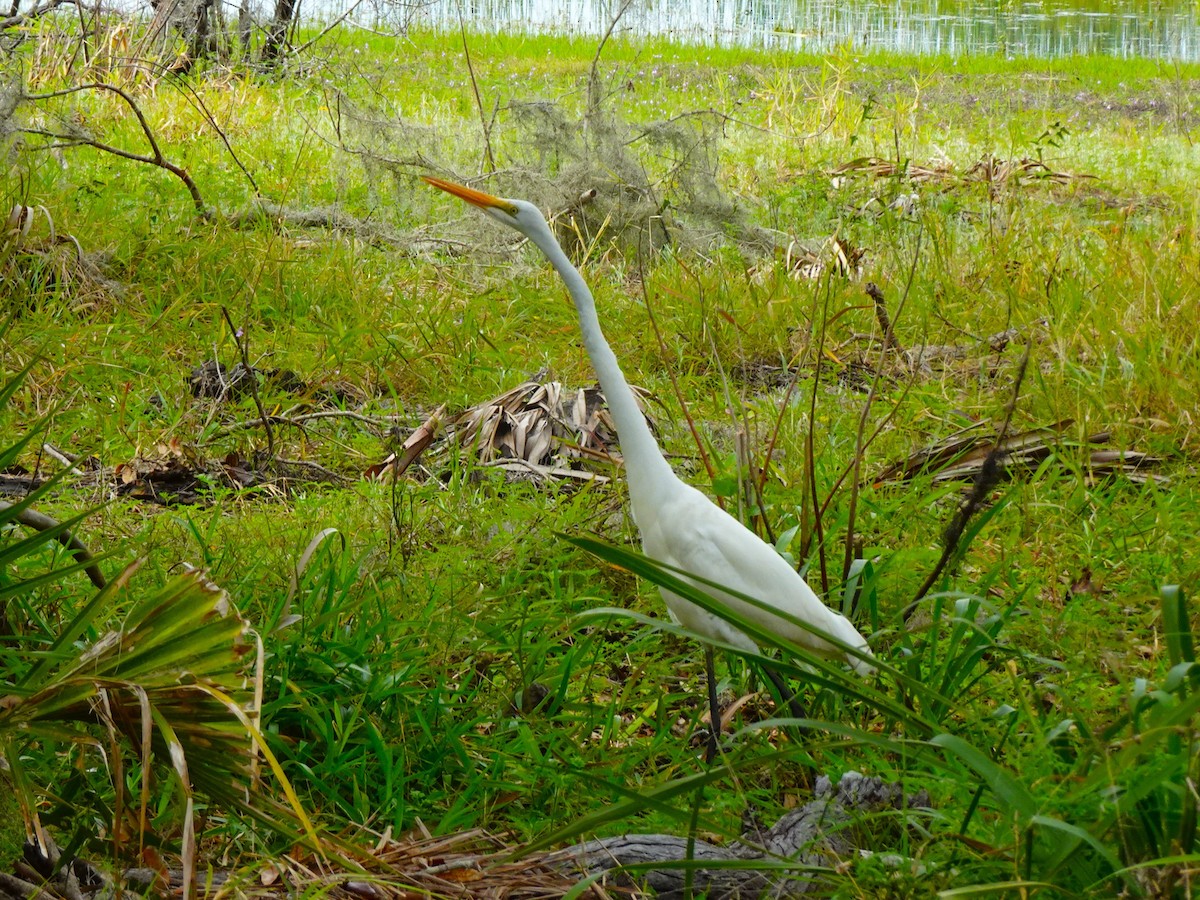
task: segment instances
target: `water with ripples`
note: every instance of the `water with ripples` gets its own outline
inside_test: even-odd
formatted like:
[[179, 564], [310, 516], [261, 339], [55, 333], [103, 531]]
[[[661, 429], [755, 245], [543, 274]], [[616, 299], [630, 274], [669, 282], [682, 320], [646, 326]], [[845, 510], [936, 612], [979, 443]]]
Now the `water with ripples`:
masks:
[[[907, 52], [1052, 57], [1092, 54], [1186, 62], [1200, 61], [1200, 3], [1165, 0], [1114, 0], [1092, 3], [1051, 0], [1040, 2], [999, 2], [932, 0], [635, 0], [620, 20], [616, 33], [639, 37], [662, 36], [692, 42], [765, 48], [825, 51], [839, 46]], [[617, 4], [593, 0], [429, 0], [403, 13], [408, 21], [436, 27], [458, 28], [460, 11], [470, 27], [494, 31], [559, 32], [600, 35], [608, 28]]]

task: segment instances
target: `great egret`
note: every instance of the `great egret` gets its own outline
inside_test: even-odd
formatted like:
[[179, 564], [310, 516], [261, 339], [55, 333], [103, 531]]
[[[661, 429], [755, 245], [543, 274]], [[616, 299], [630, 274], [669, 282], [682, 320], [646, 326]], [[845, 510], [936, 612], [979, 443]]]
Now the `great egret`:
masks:
[[[595, 370], [617, 430], [634, 520], [641, 533], [644, 552], [651, 558], [759, 600], [858, 651], [856, 656], [791, 621], [697, 582], [697, 586], [736, 613], [828, 659], [844, 658], [862, 675], [870, 674], [870, 652], [863, 637], [845, 617], [825, 606], [797, 572], [774, 549], [695, 488], [680, 480], [666, 461], [601, 330], [592, 294], [558, 243], [539, 208], [526, 201], [500, 198], [453, 182], [426, 176], [424, 180], [482, 210], [491, 218], [525, 235], [541, 250], [562, 279], [575, 306], [585, 348]], [[757, 645], [738, 628], [665, 589], [663, 599], [680, 624], [697, 634], [754, 653]], [[716, 695], [712, 645], [705, 643], [710, 720], [709, 758], [713, 758], [721, 719]], [[777, 686], [786, 691], [777, 673], [767, 670]]]

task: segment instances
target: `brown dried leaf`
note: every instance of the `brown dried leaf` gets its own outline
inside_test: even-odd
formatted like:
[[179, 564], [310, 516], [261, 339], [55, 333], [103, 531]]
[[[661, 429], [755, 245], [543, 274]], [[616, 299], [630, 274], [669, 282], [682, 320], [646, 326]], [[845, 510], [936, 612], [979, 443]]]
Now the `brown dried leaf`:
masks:
[[[934, 481], [969, 480], [977, 477], [988, 457], [998, 450], [1000, 464], [1011, 474], [1019, 470], [1033, 470], [1053, 454], [1079, 446], [1077, 442], [1062, 439], [1062, 435], [1074, 422], [1068, 419], [1013, 435], [1000, 442], [979, 424], [961, 430], [943, 441], [917, 451], [906, 458], [887, 465], [874, 480], [875, 485], [906, 481], [921, 473], [932, 473]], [[1084, 451], [1084, 457], [1094, 475], [1120, 475], [1135, 481], [1157, 476], [1139, 474], [1139, 470], [1162, 461], [1137, 450], [1105, 450]], [[1089, 435], [1087, 443], [1102, 443], [1110, 437], [1108, 431]]]
[[1085, 566], [1079, 578], [1072, 583], [1069, 589], [1070, 595], [1093, 594], [1099, 593], [1099, 589], [1092, 581], [1092, 572], [1090, 568]]
[[471, 883], [480, 881], [483, 877], [482, 873], [477, 869], [462, 867], [438, 873], [440, 878], [456, 883]]

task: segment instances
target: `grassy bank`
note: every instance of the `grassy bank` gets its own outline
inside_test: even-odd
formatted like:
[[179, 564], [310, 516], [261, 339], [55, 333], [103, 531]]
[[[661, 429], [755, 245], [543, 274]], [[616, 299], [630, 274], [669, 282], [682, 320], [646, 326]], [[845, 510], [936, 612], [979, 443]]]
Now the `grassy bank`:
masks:
[[[888, 671], [877, 690], [984, 753], [982, 758], [928, 752], [930, 732], [833, 689], [805, 693], [811, 716], [854, 728], [849, 737], [813, 728], [805, 738], [749, 727], [771, 713], [766, 694], [745, 708], [727, 780], [599, 830], [686, 831], [696, 802], [706, 831], [733, 837], [749, 805], [767, 822], [809, 794], [813, 772], [857, 770], [929, 790], [935, 811], [885, 847], [922, 862], [895, 875], [861, 864], [838, 882], [850, 896], [898, 879], [912, 889], [1038, 878], [1081, 892], [1094, 882], [1153, 887], [1153, 877], [1112, 870], [1179, 853], [1196, 780], [1194, 715], [1162, 722], [1148, 700], [1127, 720], [1139, 678], [1160, 686], [1175, 663], [1160, 615], [1159, 587], [1197, 582], [1200, 512], [1195, 464], [1200, 296], [1195, 183], [1198, 67], [1115, 60], [919, 59], [849, 53], [804, 57], [611, 41], [593, 74], [593, 41], [470, 36], [471, 76], [459, 37], [416, 33], [398, 41], [343, 31], [325, 38], [286, 79], [221, 70], [129, 84], [166, 158], [188, 172], [216, 216], [200, 219], [179, 177], [87, 147], [45, 149], [37, 136], [16, 152], [4, 200], [42, 208], [8, 272], [7, 370], [39, 358], [3, 415], [12, 434], [47, 416], [43, 441], [104, 466], [168, 458], [197, 473], [205, 503], [183, 507], [124, 498], [105, 503], [80, 532], [88, 545], [149, 558], [141, 577], [162, 581], [181, 558], [204, 565], [267, 639], [266, 730], [306, 803], [323, 825], [451, 831], [480, 826], [525, 841], [696, 772], [703, 669], [698, 645], [629, 619], [583, 615], [610, 606], [663, 617], [655, 589], [563, 542], [561, 532], [635, 543], [617, 468], [592, 466], [612, 483], [511, 479], [442, 441], [394, 487], [361, 478], [441, 404], [456, 414], [544, 370], [572, 389], [592, 380], [562, 288], [534, 251], [418, 182], [425, 171], [465, 178], [496, 165], [481, 187], [564, 211], [595, 186], [595, 205], [574, 209], [573, 244], [628, 377], [651, 392], [650, 412], [677, 469], [736, 508], [747, 474], [734, 449], [739, 427], [757, 466], [772, 448], [760, 523], [837, 604], [846, 542], [869, 566], [859, 620]], [[942, 552], [942, 537], [969, 480], [878, 480], [885, 465], [974, 424], [991, 434], [1012, 408], [1009, 435], [1037, 432], [1048, 453], [989, 492], [994, 506], [911, 633], [900, 617]], [[145, 153], [140, 123], [121, 96], [91, 91], [22, 105], [19, 122]], [[275, 454], [338, 474], [236, 488], [214, 465], [266, 472], [258, 405], [281, 417], [341, 409], [391, 421], [393, 428], [344, 417], [274, 427]], [[239, 361], [229, 314], [255, 365], [294, 372], [254, 396], [196, 398], [188, 380], [203, 360]], [[270, 216], [232, 221], [259, 193], [289, 213], [338, 214], [337, 228], [273, 227]], [[44, 511], [61, 516], [106, 498], [123, 476], [110, 474], [58, 492]], [[1088, 453], [1100, 432], [1106, 448], [1153, 455], [1145, 471], [1108, 476]], [[28, 73], [31, 90], [48, 91], [76, 74], [48, 51]], [[721, 667], [727, 700], [755, 689], [746, 665], [731, 656]], [[880, 287], [900, 348], [885, 353], [867, 281]], [[49, 238], [50, 223], [95, 258], [95, 272]], [[853, 476], [861, 423], [877, 434]], [[52, 599], [66, 610], [85, 601], [83, 583]], [[943, 707], [916, 690], [922, 680], [950, 695]], [[631, 201], [618, 188], [640, 178], [650, 189]], [[694, 418], [711, 473], [685, 423]], [[789, 758], [756, 764], [774, 746]], [[1141, 756], [1126, 746], [1153, 733]]]

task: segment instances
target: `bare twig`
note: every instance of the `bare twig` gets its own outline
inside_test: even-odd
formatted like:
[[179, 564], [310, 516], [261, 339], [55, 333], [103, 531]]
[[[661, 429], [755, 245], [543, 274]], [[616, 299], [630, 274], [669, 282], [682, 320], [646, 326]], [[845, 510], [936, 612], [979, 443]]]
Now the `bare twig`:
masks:
[[606, 45], [620, 20], [633, 4], [633, 0], [621, 0], [621, 4], [613, 15], [604, 34], [598, 44], [589, 70], [588, 87], [588, 105], [586, 118], [592, 118], [598, 111], [601, 102], [600, 97], [598, 68], [601, 56]]
[[316, 35], [292, 51], [293, 55], [298, 55], [322, 39], [330, 32], [337, 27], [355, 12], [362, 4], [366, 0], [355, 0], [342, 14], [331, 22], [321, 31]]
[[[107, 584], [106, 579], [86, 547], [75, 535], [68, 531], [63, 531], [57, 537], [58, 541], [71, 552], [78, 563], [85, 565], [85, 571], [93, 585], [99, 589], [105, 588]], [[43, 532], [60, 527], [60, 522], [29, 507], [14, 512], [13, 516], [20, 524], [38, 531]], [[0, 500], [0, 511], [13, 510], [16, 505]]]
[[469, 45], [462, 15], [462, 9], [460, 3], [459, 12], [460, 30], [464, 55], [481, 123], [484, 141], [485, 153], [490, 172], [496, 172], [496, 165], [492, 150], [490, 136], [490, 125], [484, 110], [481, 97], [469, 50]]
[[151, 151], [151, 155], [141, 154], [119, 148], [80, 134], [64, 134], [36, 128], [21, 128], [22, 133], [34, 134], [65, 142], [64, 146], [89, 146], [122, 158], [163, 168], [181, 180], [191, 195], [197, 213], [204, 219], [212, 217], [212, 212], [206, 204], [195, 182], [186, 170], [166, 159], [142, 111], [130, 94], [120, 87], [104, 82], [94, 82], [40, 94], [25, 94], [22, 99], [34, 101], [47, 100], [89, 90], [98, 90], [111, 92], [122, 98], [137, 118]]
[[34, 19], [41, 17], [63, 5], [75, 4], [77, 0], [46, 0], [48, 1], [36, 6], [24, 13], [16, 14], [17, 5], [15, 1], [10, 11], [10, 15], [0, 21], [0, 31], [18, 27]]
[[[880, 326], [883, 337], [883, 346], [885, 350], [894, 349], [901, 349], [895, 337], [891, 320], [888, 313], [885, 299], [879, 287], [873, 282], [868, 282], [865, 286], [865, 291], [874, 303], [876, 316]], [[912, 276], [910, 272], [909, 284], [911, 284]]]
[[215, 117], [208, 108], [201, 96], [189, 82], [183, 79], [172, 79], [172, 83], [186, 95], [192, 104], [203, 116], [221, 140], [230, 156], [245, 176], [256, 196], [261, 196], [261, 192], [254, 177], [244, 164], [234, 149], [225, 132], [217, 122]]
[[1018, 365], [1012, 395], [1006, 409], [1005, 418], [992, 450], [985, 459], [974, 482], [971, 492], [961, 504], [943, 535], [943, 551], [936, 565], [902, 613], [903, 620], [907, 622], [922, 600], [954, 557], [967, 525], [973, 517], [987, 505], [987, 498], [1002, 476], [1002, 459], [1008, 454], [1006, 439], [1019, 397], [1032, 349], [1031, 343], [1026, 345], [1026, 349]]
[[[883, 353], [877, 366], [861, 411], [855, 437], [855, 451], [849, 471], [853, 473], [847, 513], [847, 527], [842, 572], [843, 582], [848, 578], [855, 555], [857, 506], [861, 480], [859, 476], [865, 452], [864, 436], [867, 422], [883, 373], [885, 361], [890, 350], [900, 350], [895, 338], [882, 293], [874, 283], [867, 283], [866, 292], [875, 301], [877, 317], [883, 334]], [[922, 231], [918, 231], [917, 241], [904, 290], [896, 309], [896, 318], [900, 317], [910, 293], [920, 255]], [[858, 598], [857, 591], [851, 601], [851, 615], [856, 610]], [[827, 498], [827, 504], [837, 489], [836, 485]], [[893, 415], [898, 405], [891, 410]]]
[[341, 418], [346, 418], [362, 422], [377, 428], [382, 428], [393, 425], [403, 420], [402, 416], [382, 417], [371, 417], [358, 412], [343, 410], [326, 410], [290, 416], [286, 415], [275, 415], [233, 423], [222, 430], [220, 434], [227, 434], [240, 430], [261, 427], [265, 425], [285, 425], [302, 428], [304, 423], [315, 420]]
[[239, 350], [242, 363], [247, 375], [249, 388], [266, 435], [268, 456], [275, 459], [275, 449], [273, 433], [265, 408], [261, 400], [258, 389], [258, 381], [249, 357], [248, 340], [243, 331], [236, 328], [225, 306], [221, 306], [221, 311]]

